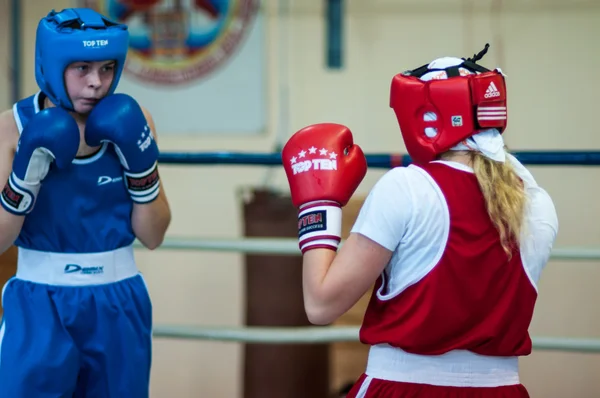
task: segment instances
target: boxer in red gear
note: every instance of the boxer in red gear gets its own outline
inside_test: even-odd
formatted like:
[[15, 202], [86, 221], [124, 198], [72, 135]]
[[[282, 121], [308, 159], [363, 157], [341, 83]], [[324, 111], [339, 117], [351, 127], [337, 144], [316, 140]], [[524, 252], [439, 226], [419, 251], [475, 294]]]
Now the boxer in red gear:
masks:
[[[475, 64], [477, 56], [471, 59], [443, 58], [394, 78], [391, 102], [398, 117], [404, 139], [410, 142], [409, 155], [420, 160], [407, 167], [395, 167], [384, 174], [370, 191], [349, 236], [339, 250], [341, 210], [363, 178], [365, 162], [347, 127], [330, 124], [313, 125], [296, 133], [285, 146], [282, 155], [294, 205], [299, 208], [299, 241], [303, 256], [303, 288], [305, 309], [310, 322], [319, 325], [330, 324], [349, 309], [374, 286], [360, 331], [360, 341], [370, 347], [367, 367], [348, 394], [348, 398], [524, 398], [530, 396], [519, 380], [518, 357], [530, 354], [533, 346], [528, 331], [537, 297], [538, 281], [547, 262], [558, 231], [558, 219], [551, 197], [515, 157], [506, 152], [502, 137], [506, 123], [506, 89], [495, 77], [484, 86], [478, 83], [495, 73]], [[326, 161], [333, 150], [336, 163]], [[426, 95], [409, 95], [417, 91]]]

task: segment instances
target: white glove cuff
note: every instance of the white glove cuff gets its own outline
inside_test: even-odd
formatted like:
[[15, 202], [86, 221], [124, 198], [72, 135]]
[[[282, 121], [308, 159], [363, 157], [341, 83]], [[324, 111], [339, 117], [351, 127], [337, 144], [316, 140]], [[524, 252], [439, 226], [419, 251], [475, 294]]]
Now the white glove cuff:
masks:
[[149, 203], [153, 201], [158, 197], [160, 190], [160, 180], [157, 166], [157, 162], [147, 170], [140, 173], [133, 173], [126, 171], [124, 172], [126, 185], [129, 193], [133, 201], [137, 203]]
[[342, 210], [338, 203], [327, 201], [318, 201], [305, 204], [301, 206], [298, 218], [298, 228], [299, 246], [302, 253], [312, 249], [321, 248], [331, 249], [337, 251], [341, 238], [342, 216]]
[[41, 187], [41, 183], [29, 183], [22, 180], [15, 176], [12, 172], [0, 196], [0, 200], [3, 207], [10, 212], [17, 215], [24, 215], [30, 213], [33, 209], [37, 195]]

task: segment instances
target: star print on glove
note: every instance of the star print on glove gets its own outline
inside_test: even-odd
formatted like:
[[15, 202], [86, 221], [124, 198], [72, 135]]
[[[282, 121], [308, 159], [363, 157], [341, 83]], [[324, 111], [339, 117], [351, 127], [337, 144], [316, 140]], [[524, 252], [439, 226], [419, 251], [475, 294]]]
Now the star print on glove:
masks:
[[141, 133], [140, 137], [141, 137], [137, 142], [137, 144], [141, 151], [143, 152], [151, 145], [153, 138], [148, 125], [146, 125]]

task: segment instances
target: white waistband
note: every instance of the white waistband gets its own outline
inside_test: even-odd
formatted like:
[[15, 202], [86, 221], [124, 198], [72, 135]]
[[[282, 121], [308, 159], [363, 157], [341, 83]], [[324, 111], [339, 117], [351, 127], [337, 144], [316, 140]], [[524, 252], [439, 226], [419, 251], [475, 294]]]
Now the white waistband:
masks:
[[96, 253], [60, 253], [36, 251], [19, 247], [16, 278], [42, 284], [74, 286], [106, 284], [119, 281], [137, 275], [138, 271], [134, 258], [133, 247], [127, 246], [113, 251]]
[[471, 387], [492, 387], [519, 384], [518, 357], [495, 357], [478, 355], [469, 351], [461, 350], [452, 351], [442, 355], [430, 356], [411, 354], [388, 345], [376, 345], [371, 347], [369, 354], [366, 374], [374, 378], [391, 381], [444, 386]]

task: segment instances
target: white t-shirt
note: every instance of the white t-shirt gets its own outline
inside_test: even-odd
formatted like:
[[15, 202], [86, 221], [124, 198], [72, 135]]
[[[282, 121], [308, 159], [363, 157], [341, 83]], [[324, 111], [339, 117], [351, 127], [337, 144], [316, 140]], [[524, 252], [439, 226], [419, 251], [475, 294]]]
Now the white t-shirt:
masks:
[[[379, 299], [388, 299], [397, 295], [424, 277], [436, 266], [444, 252], [450, 228], [449, 210], [445, 198], [436, 182], [422, 168], [411, 166], [391, 169], [377, 182], [369, 194], [351, 231], [366, 236], [394, 253], [386, 269], [387, 285], [385, 294], [378, 292]], [[524, 268], [532, 284], [536, 290], [541, 273], [549, 258], [558, 230], [558, 221], [554, 204], [546, 191], [537, 185], [531, 173], [511, 155], [507, 159], [524, 182], [528, 201], [523, 230], [520, 242], [520, 252]], [[435, 161], [450, 167], [472, 173], [472, 169], [460, 163], [445, 161]]]

